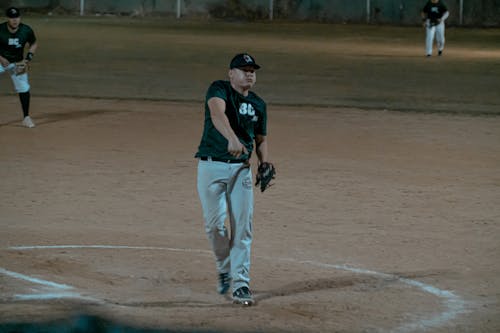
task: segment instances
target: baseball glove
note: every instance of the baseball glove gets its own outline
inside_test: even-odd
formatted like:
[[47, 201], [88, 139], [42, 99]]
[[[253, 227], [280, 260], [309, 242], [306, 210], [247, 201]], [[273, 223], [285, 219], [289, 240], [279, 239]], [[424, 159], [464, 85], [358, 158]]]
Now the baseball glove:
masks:
[[15, 68], [14, 70], [16, 75], [21, 75], [28, 72], [28, 63], [24, 60], [15, 63]]
[[270, 184], [270, 183], [272, 179], [275, 179], [276, 172], [275, 168], [273, 164], [269, 162], [264, 162], [259, 165], [256, 176], [256, 181], [255, 186], [260, 185], [261, 192], [263, 192], [269, 187], [273, 184]]

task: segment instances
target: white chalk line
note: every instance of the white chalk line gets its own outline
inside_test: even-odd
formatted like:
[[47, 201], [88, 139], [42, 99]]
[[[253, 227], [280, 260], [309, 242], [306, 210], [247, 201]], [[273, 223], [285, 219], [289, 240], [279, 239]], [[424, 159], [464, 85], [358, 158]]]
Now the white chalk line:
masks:
[[157, 247], [135, 246], [124, 246], [102, 245], [50, 245], [48, 246], [14, 246], [7, 248], [10, 250], [25, 250], [48, 249], [126, 249], [149, 250], [158, 250], [178, 252], [190, 252], [211, 254], [211, 252], [206, 250], [189, 249], [185, 249], [162, 247]]
[[0, 268], [0, 274], [1, 274], [17, 279], [27, 281], [31, 283], [32, 283], [49, 287], [56, 289], [60, 289], [65, 290], [72, 289], [74, 288], [70, 286], [65, 284], [60, 284], [53, 282], [37, 278], [32, 277], [22, 274], [6, 270], [7, 269]]
[[5, 269], [0, 267], [0, 274], [19, 280], [23, 280], [36, 285], [40, 285], [46, 288], [46, 291], [51, 291], [46, 293], [24, 294], [16, 294], [12, 296], [16, 300], [45, 300], [56, 299], [69, 298], [92, 301], [93, 302], [101, 302], [91, 297], [83, 296], [76, 292], [69, 292], [69, 290], [73, 290], [75, 288], [66, 284], [61, 284], [46, 280], [29, 276], [19, 273], [11, 271]]
[[[465, 300], [451, 291], [441, 289], [431, 285], [414, 280], [390, 274], [344, 265], [328, 264], [309, 260], [303, 261], [290, 258], [272, 258], [264, 256], [259, 256], [265, 259], [297, 263], [298, 264], [311, 265], [324, 268], [330, 268], [365, 275], [369, 275], [386, 280], [395, 280], [405, 285], [419, 289], [424, 292], [442, 299], [446, 310], [427, 319], [421, 319], [414, 322], [407, 323], [395, 329], [390, 332], [408, 332], [416, 330], [426, 330], [430, 328], [435, 328], [443, 326], [460, 315], [467, 312]], [[147, 250], [156, 250], [207, 254], [208, 255], [213, 252], [204, 250], [172, 248], [164, 247], [126, 246], [100, 245], [51, 245], [47, 246], [13, 246], [8, 248], [9, 250], [64, 249], [124, 249]], [[12, 277], [21, 279], [35, 283], [52, 286], [58, 289], [72, 289], [73, 287], [44, 280], [33, 278], [17, 273], [0, 268], [0, 274], [8, 275]], [[68, 297], [95, 300], [89, 297], [82, 296], [77, 293], [59, 293], [59, 295], [68, 295], [60, 297]], [[19, 299], [29, 299], [30, 295], [17, 295]], [[58, 297], [57, 293], [53, 295], [47, 293], [45, 297]], [[32, 295], [33, 299], [37, 299], [37, 297], [43, 297], [43, 294], [39, 295]]]
[[393, 274], [390, 274], [343, 265], [328, 264], [312, 261], [300, 261], [290, 258], [283, 258], [279, 260], [292, 262], [302, 264], [309, 264], [319, 267], [336, 269], [365, 275], [369, 275], [386, 280], [394, 280], [406, 285], [417, 288], [427, 293], [435, 296], [443, 300], [443, 304], [447, 310], [436, 315], [430, 318], [424, 319], [415, 322], [404, 324], [391, 332], [408, 332], [416, 330], [423, 330], [443, 326], [460, 315], [467, 312], [466, 307], [466, 303], [461, 297], [450, 291], [440, 289], [431, 285], [407, 278], [403, 278]]
[[30, 294], [15, 294], [14, 297], [15, 300], [23, 301], [34, 300], [40, 300], [38, 301], [47, 300], [55, 300], [67, 298], [67, 299], [71, 299], [86, 300], [92, 302], [97, 302], [102, 303], [102, 302], [92, 297], [83, 296], [79, 293], [75, 292], [50, 292], [52, 293]]
[[41, 286], [45, 289], [41, 292], [28, 294], [14, 294], [13, 299], [17, 301], [23, 301], [36, 300], [40, 301], [69, 298], [93, 302], [102, 303], [102, 301], [92, 297], [82, 295], [74, 291], [75, 288], [69, 285], [50, 281], [7, 270], [0, 267], [0, 274], [19, 280], [26, 281], [33, 284]]

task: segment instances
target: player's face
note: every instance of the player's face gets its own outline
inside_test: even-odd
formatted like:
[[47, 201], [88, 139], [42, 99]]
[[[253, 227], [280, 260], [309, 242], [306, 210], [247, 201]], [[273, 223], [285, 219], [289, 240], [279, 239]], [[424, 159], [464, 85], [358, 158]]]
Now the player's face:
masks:
[[246, 66], [244, 67], [231, 69], [229, 73], [230, 80], [233, 85], [244, 90], [248, 90], [253, 87], [256, 82], [256, 73], [255, 69], [251, 66]]
[[18, 17], [16, 18], [8, 18], [7, 22], [8, 26], [12, 29], [17, 29], [20, 23], [21, 19], [22, 18]]

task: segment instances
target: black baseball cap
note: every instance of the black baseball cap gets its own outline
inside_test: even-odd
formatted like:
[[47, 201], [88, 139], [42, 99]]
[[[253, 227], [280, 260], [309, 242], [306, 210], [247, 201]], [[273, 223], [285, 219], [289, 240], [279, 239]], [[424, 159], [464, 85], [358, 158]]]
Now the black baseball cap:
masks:
[[21, 16], [20, 11], [18, 8], [14, 7], [11, 7], [6, 10], [6, 17], [11, 18], [17, 18]]
[[259, 69], [260, 67], [255, 61], [253, 57], [246, 53], [241, 53], [234, 56], [230, 63], [230, 69], [243, 67], [247, 66], [251, 66], [255, 69]]

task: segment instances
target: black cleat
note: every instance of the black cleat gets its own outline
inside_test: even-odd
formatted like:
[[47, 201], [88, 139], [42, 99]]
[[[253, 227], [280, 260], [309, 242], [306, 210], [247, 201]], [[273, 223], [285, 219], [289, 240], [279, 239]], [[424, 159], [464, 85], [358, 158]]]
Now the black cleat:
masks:
[[232, 298], [233, 298], [233, 302], [234, 304], [238, 304], [246, 306], [250, 306], [254, 304], [254, 300], [250, 291], [248, 287], [244, 286], [246, 287], [241, 287], [234, 292]]
[[443, 51], [441, 50], [438, 51], [438, 56], [442, 56]]
[[226, 294], [230, 287], [231, 281], [231, 279], [229, 273], [220, 273], [218, 278], [219, 282], [217, 290], [219, 294]]

